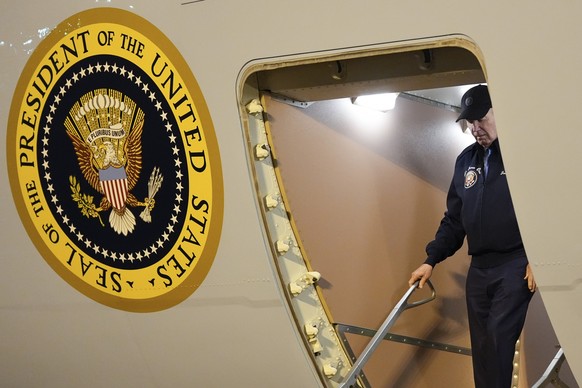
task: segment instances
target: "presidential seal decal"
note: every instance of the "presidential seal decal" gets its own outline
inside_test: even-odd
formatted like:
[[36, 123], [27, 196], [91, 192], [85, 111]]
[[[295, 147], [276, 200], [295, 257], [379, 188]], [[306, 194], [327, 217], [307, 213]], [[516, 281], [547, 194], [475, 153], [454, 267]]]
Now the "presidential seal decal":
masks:
[[478, 179], [478, 175], [476, 171], [474, 170], [467, 170], [465, 174], [465, 180], [464, 185], [465, 189], [467, 189], [473, 187], [476, 183]]
[[220, 157], [212, 122], [197, 82], [180, 54], [167, 38], [151, 24], [130, 12], [109, 8], [100, 8], [77, 14], [60, 24], [37, 48], [26, 65], [14, 95], [8, 125], [7, 153], [11, 188], [21, 219], [38, 250], [54, 270], [75, 288], [100, 303], [127, 311], [158, 311], [176, 305], [193, 293], [208, 273], [217, 250], [223, 220], [223, 187]]

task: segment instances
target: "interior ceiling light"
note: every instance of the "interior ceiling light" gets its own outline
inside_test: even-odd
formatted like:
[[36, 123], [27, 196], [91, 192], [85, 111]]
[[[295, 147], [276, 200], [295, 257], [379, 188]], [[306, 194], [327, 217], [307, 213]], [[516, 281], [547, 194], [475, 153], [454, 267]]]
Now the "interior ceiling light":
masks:
[[379, 111], [384, 112], [394, 109], [396, 99], [400, 93], [383, 93], [381, 94], [377, 94], [360, 96], [352, 99], [353, 104], [361, 106]]

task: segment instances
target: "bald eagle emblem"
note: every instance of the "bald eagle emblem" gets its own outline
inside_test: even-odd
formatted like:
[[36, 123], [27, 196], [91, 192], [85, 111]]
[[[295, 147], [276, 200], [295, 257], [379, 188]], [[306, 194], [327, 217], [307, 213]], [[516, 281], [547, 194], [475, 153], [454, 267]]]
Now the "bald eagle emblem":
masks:
[[126, 236], [134, 231], [136, 219], [130, 208], [143, 207], [140, 217], [146, 222], [151, 222], [151, 212], [155, 206], [154, 196], [161, 186], [163, 178], [157, 167], [152, 170], [148, 184], [148, 196], [141, 202], [131, 193], [139, 179], [142, 167], [142, 137], [144, 122], [144, 114], [131, 99], [116, 90], [101, 89], [87, 93], [74, 105], [65, 121], [68, 136], [72, 141], [79, 167], [86, 182], [102, 196], [97, 207], [93, 202], [93, 196], [81, 193], [80, 185], [75, 176], [70, 176], [69, 181], [71, 187], [73, 200], [77, 203], [83, 215], [89, 218], [98, 218], [104, 227], [100, 213], [109, 211], [109, 225], [116, 233]]
[[465, 172], [465, 180], [464, 185], [465, 189], [469, 189], [475, 185], [478, 179], [478, 176], [475, 170], [469, 170]]

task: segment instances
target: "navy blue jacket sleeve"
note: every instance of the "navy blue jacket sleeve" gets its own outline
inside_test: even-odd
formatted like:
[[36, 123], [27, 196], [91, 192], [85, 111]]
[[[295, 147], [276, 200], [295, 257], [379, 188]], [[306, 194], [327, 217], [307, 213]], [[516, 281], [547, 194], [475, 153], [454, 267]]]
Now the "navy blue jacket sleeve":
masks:
[[457, 184], [462, 184], [462, 179], [458, 180], [459, 171], [455, 171], [455, 175], [452, 180], [447, 197], [447, 209], [436, 233], [434, 240], [427, 244], [426, 248], [427, 258], [424, 262], [434, 267], [436, 264], [444, 260], [455, 253], [463, 244], [465, 236], [465, 230], [463, 226], [461, 218], [462, 200], [457, 189]]

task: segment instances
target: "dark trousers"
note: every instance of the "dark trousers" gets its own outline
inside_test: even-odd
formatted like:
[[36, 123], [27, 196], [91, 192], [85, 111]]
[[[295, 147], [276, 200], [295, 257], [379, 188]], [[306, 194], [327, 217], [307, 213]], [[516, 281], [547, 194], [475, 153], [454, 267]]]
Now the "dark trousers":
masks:
[[515, 345], [520, 335], [524, 324], [528, 306], [532, 296], [524, 279], [526, 272], [527, 260], [525, 257], [516, 259], [492, 268], [478, 268], [471, 266], [467, 275], [466, 288], [466, 294], [471, 343], [474, 378], [476, 388], [507, 388], [511, 387]]

